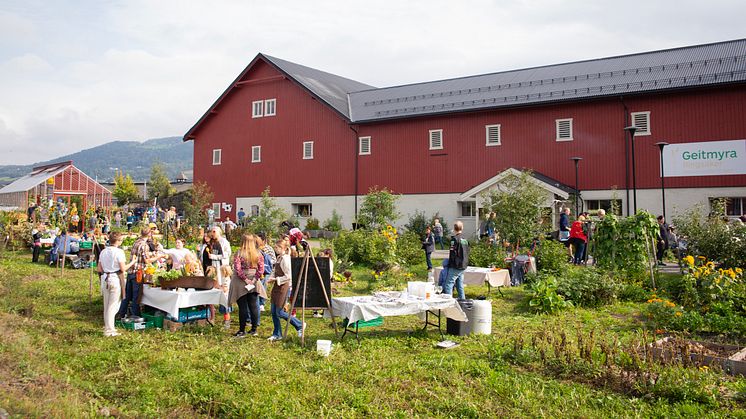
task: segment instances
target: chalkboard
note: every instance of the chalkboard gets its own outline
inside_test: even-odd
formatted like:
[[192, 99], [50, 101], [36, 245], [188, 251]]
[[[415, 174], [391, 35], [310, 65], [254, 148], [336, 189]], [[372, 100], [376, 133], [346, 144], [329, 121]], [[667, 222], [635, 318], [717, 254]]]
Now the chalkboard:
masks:
[[[308, 309], [328, 309], [322, 288], [315, 268], [312, 261], [309, 260], [309, 265], [306, 289], [306, 296], [305, 307]], [[315, 259], [321, 274], [323, 278], [323, 282], [329, 301], [331, 301], [331, 286], [330, 259], [325, 257], [318, 257], [313, 259]], [[293, 294], [297, 291], [304, 257], [291, 258], [292, 280]], [[303, 307], [303, 289], [301, 288], [295, 303], [294, 307], [299, 308]]]

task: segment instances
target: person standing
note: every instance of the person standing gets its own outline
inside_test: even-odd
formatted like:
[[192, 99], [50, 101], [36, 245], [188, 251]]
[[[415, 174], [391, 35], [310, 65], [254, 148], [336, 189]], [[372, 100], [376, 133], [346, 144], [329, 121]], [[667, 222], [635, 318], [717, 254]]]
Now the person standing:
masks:
[[243, 226], [243, 221], [246, 215], [243, 208], [240, 208], [237, 214], [237, 219], [238, 225]]
[[571, 212], [569, 207], [565, 207], [562, 211], [560, 215], [559, 226], [559, 241], [565, 244], [565, 246], [568, 250], [569, 259], [573, 259], [572, 249], [570, 247], [570, 232], [571, 226], [569, 218]]
[[422, 242], [422, 247], [425, 253], [428, 271], [431, 271], [433, 269], [431, 259], [431, 255], [435, 248], [435, 239], [433, 235], [430, 227], [426, 227], [424, 240]]
[[111, 337], [120, 335], [115, 328], [115, 318], [122, 299], [125, 297], [125, 284], [124, 273], [133, 266], [136, 261], [134, 258], [126, 265], [126, 258], [123, 250], [119, 248], [122, 242], [122, 238], [119, 232], [115, 232], [110, 235], [109, 244], [100, 254], [98, 260], [98, 266], [97, 270], [99, 274], [101, 282], [101, 291], [103, 298], [104, 336]]
[[134, 225], [135, 219], [133, 212], [129, 211], [127, 214], [126, 221], [127, 231], [128, 233], [131, 232], [132, 226]]
[[[261, 251], [264, 258], [264, 274], [261, 281], [265, 288], [266, 289], [268, 279], [273, 272], [273, 267], [277, 261], [277, 256], [273, 248], [267, 241], [267, 235], [263, 232], [259, 232], [256, 237], [258, 247]], [[258, 299], [258, 308], [260, 312], [265, 311], [265, 306], [266, 298], [260, 296]]]
[[245, 328], [249, 316], [252, 326], [248, 334], [253, 336], [257, 336], [257, 327], [259, 314], [257, 300], [259, 291], [263, 289], [260, 281], [264, 272], [264, 259], [257, 247], [255, 236], [245, 233], [242, 238], [241, 246], [234, 259], [234, 271], [230, 282], [229, 305], [237, 303], [239, 312], [239, 329], [233, 336], [237, 338], [242, 338], [246, 336]]
[[270, 308], [273, 324], [273, 334], [267, 339], [270, 341], [282, 340], [282, 329], [281, 320], [289, 320], [291, 325], [296, 329], [299, 337], [302, 337], [306, 325], [301, 323], [294, 315], [290, 316], [284, 308], [290, 292], [291, 282], [291, 258], [286, 240], [281, 239], [276, 242], [275, 251], [278, 258], [271, 276], [268, 282], [274, 282], [270, 297]]
[[657, 253], [656, 251], [657, 264], [661, 266], [666, 266], [663, 260], [665, 249], [669, 248], [669, 241], [668, 226], [663, 215], [658, 215], [657, 220], [659, 227], [659, 235], [657, 243]]
[[115, 225], [117, 228], [121, 228], [121, 226], [122, 216], [121, 211], [117, 211], [114, 216], [115, 224]]
[[133, 317], [140, 317], [140, 307], [139, 302], [142, 284], [142, 278], [147, 265], [158, 259], [156, 257], [152, 257], [148, 243], [150, 235], [150, 229], [145, 228], [141, 230], [140, 236], [133, 244], [131, 250], [131, 255], [135, 263], [130, 266], [127, 271], [127, 279], [124, 299], [121, 302], [117, 316], [121, 318], [126, 316], [129, 311]]
[[470, 249], [468, 241], [462, 237], [463, 225], [462, 221], [457, 221], [454, 225], [454, 234], [451, 238], [449, 252], [448, 274], [443, 289], [443, 293], [447, 295], [452, 295], [453, 288], [455, 283], [459, 299], [465, 299], [463, 280], [463, 274], [468, 266], [469, 252]]
[[571, 226], [569, 243], [571, 243], [575, 248], [573, 259], [574, 265], [579, 265], [583, 263], [583, 257], [587, 240], [587, 236], [584, 230], [585, 217], [581, 214]]
[[440, 247], [441, 251], [442, 250], [444, 249], [443, 240], [443, 227], [440, 222], [438, 218], [437, 218], [435, 219], [434, 220], [434, 224], [433, 228], [434, 238], [436, 243], [439, 243]]
[[41, 250], [41, 239], [43, 232], [44, 227], [42, 223], [39, 223], [36, 228], [32, 229], [33, 252], [32, 259], [32, 263], [37, 263], [38, 261]]

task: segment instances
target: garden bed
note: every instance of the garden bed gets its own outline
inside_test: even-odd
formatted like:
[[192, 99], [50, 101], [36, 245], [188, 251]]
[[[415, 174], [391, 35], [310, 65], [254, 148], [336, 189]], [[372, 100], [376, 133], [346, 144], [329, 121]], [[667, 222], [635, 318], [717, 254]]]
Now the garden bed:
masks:
[[746, 348], [738, 346], [709, 342], [663, 337], [650, 345], [654, 359], [665, 363], [675, 362], [692, 363], [698, 366], [717, 366], [728, 374], [746, 376]]

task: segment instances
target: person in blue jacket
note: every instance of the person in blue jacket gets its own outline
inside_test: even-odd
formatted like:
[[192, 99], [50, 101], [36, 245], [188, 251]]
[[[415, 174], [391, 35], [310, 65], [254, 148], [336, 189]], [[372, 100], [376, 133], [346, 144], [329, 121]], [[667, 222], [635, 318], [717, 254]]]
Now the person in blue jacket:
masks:
[[50, 265], [56, 264], [59, 258], [60, 252], [63, 251], [63, 254], [67, 254], [78, 253], [72, 251], [73, 245], [71, 244], [79, 242], [79, 239], [74, 237], [68, 236], [66, 230], [63, 229], [57, 237], [55, 238], [50, 251]]

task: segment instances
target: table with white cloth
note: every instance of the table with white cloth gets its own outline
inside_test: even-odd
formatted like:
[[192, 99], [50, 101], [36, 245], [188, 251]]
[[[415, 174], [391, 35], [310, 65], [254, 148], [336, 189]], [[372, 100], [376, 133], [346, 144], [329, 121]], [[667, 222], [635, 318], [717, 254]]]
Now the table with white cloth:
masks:
[[166, 290], [159, 288], [150, 287], [148, 284], [143, 286], [141, 303], [164, 311], [175, 318], [179, 318], [179, 309], [204, 305], [227, 305], [227, 298], [221, 289], [200, 290], [188, 289]]
[[[481, 285], [486, 282], [489, 287], [494, 287], [499, 289], [499, 287], [509, 287], [511, 284], [510, 271], [506, 269], [502, 269], [494, 270], [490, 268], [474, 267], [470, 266], [464, 271], [463, 280], [464, 285]], [[442, 267], [438, 267], [434, 268], [434, 277], [439, 278], [440, 273], [443, 269]]]
[[[469, 321], [466, 315], [454, 297], [443, 295], [435, 295], [428, 299], [412, 296], [408, 296], [404, 298], [381, 298], [374, 296], [359, 296], [332, 298], [332, 306], [335, 316], [348, 319], [342, 339], [348, 331], [357, 335], [357, 326], [359, 321], [370, 321], [382, 317], [410, 315], [420, 315], [425, 321], [424, 331], [428, 325], [437, 327], [442, 336], [441, 321], [442, 316], [458, 321]], [[430, 318], [431, 316], [439, 321], [435, 323]], [[348, 326], [353, 326], [356, 330], [350, 330]]]

